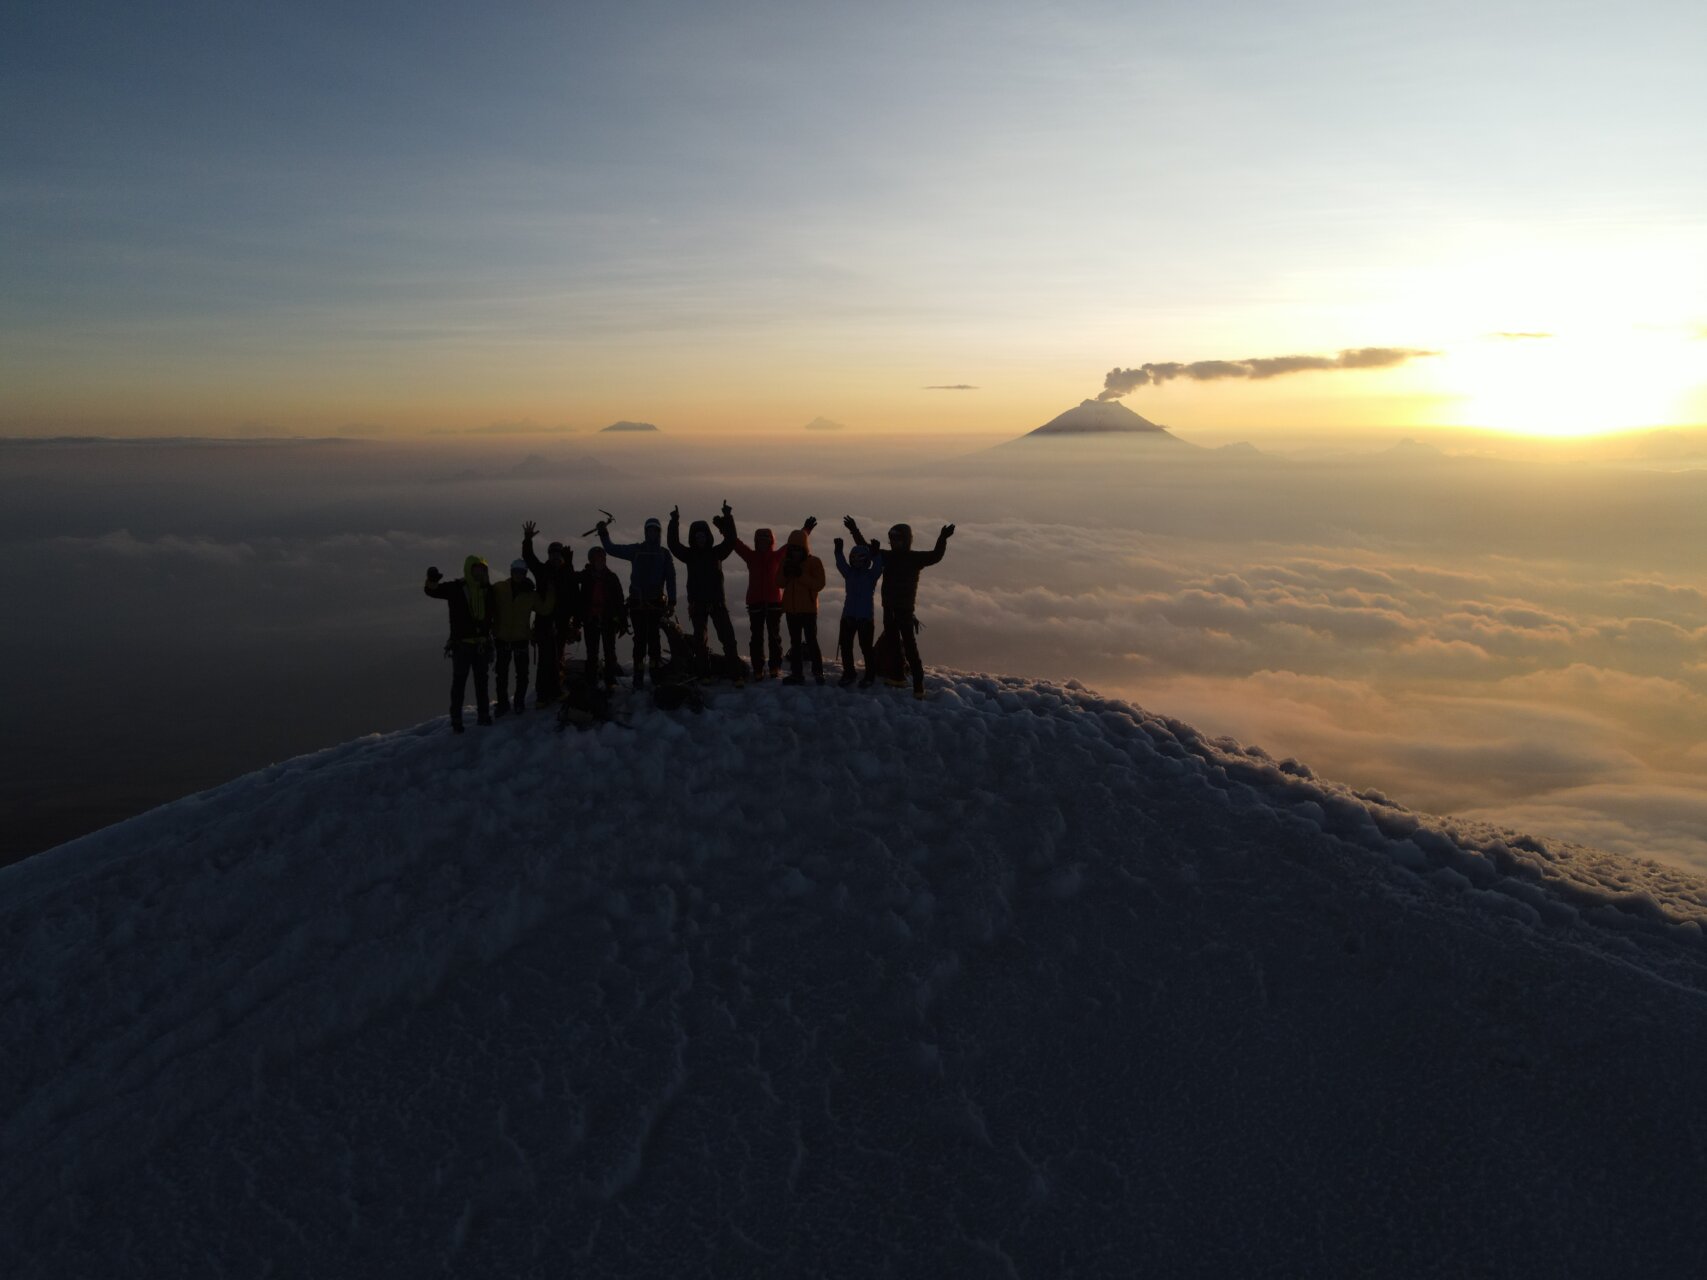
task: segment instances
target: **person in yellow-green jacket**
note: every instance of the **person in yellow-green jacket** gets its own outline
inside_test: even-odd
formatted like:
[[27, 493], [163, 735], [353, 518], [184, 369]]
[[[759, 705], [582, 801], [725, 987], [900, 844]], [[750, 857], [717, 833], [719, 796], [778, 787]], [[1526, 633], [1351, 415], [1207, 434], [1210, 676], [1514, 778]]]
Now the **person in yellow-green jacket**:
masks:
[[479, 724], [491, 725], [488, 679], [495, 608], [486, 560], [471, 554], [464, 559], [464, 577], [445, 583], [437, 567], [428, 568], [423, 593], [448, 603], [450, 635], [444, 650], [453, 663], [449, 713], [452, 731], [459, 734], [464, 732], [462, 718], [463, 700], [470, 673], [474, 675]]
[[[528, 564], [520, 557], [512, 562], [509, 576], [492, 587], [497, 686], [496, 715], [508, 715], [512, 705], [509, 689], [509, 672], [513, 660], [516, 676], [513, 706], [517, 714], [525, 709], [529, 678], [529, 658], [533, 616], [537, 614], [549, 616], [553, 611], [555, 600], [551, 589], [537, 590], [527, 573]], [[544, 662], [549, 659], [542, 654], [541, 685], [545, 683]]]

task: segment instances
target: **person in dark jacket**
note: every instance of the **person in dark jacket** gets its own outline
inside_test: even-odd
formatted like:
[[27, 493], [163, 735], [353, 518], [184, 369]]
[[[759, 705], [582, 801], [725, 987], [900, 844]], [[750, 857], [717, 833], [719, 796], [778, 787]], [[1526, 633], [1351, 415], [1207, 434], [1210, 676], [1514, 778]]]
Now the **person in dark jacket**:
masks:
[[[761, 679], [766, 675], [765, 644], [768, 638], [768, 674], [773, 678], [780, 676], [782, 661], [781, 628], [783, 612], [779, 574], [785, 551], [776, 545], [770, 528], [755, 529], [753, 546], [749, 546], [736, 535], [733, 514], [726, 502], [719, 526], [734, 542], [735, 551], [747, 565], [749, 576], [745, 600], [750, 621], [750, 651], [754, 680]], [[810, 516], [803, 526], [809, 530], [816, 524]]]
[[[688, 543], [684, 546], [679, 537], [680, 516], [678, 507], [672, 509], [667, 532], [667, 544], [672, 554], [687, 566], [687, 591], [690, 622], [697, 651], [708, 655], [708, 624], [715, 628], [727, 670], [737, 670], [734, 634], [726, 603], [723, 562], [736, 548], [732, 531], [723, 525], [723, 541], [714, 544], [711, 526], [707, 521], [694, 521], [690, 527]], [[725, 502], [724, 512], [727, 516], [731, 510]]]
[[[915, 698], [924, 699], [923, 669], [917, 646], [916, 596], [920, 571], [941, 561], [955, 529], [953, 523], [942, 526], [935, 546], [930, 552], [912, 550], [912, 530], [908, 524], [898, 524], [889, 529], [889, 548], [884, 553], [884, 566], [881, 584], [882, 623], [884, 632], [893, 636], [899, 646], [911, 678]], [[864, 541], [857, 524], [850, 515], [843, 522], [857, 543]]]
[[851, 554], [844, 555], [844, 540], [838, 537], [834, 541], [835, 563], [845, 585], [845, 601], [840, 623], [838, 641], [843, 671], [839, 684], [845, 688], [855, 682], [854, 643], [856, 637], [865, 666], [860, 682], [862, 688], [871, 685], [875, 679], [871, 652], [874, 638], [875, 618], [875, 591], [883, 569], [882, 553], [877, 544], [856, 543]]
[[585, 640], [587, 659], [586, 674], [589, 685], [599, 684], [601, 675], [601, 653], [603, 658], [603, 684], [607, 690], [614, 686], [618, 670], [616, 660], [616, 637], [628, 630], [621, 582], [615, 573], [609, 570], [603, 548], [594, 548], [588, 552], [588, 566], [579, 574], [577, 614]]
[[445, 584], [437, 567], [429, 567], [423, 589], [426, 595], [447, 601], [451, 634], [446, 649], [453, 663], [449, 710], [452, 732], [463, 733], [463, 701], [470, 673], [474, 675], [479, 724], [491, 725], [488, 677], [495, 613], [487, 565], [483, 558], [471, 554], [464, 559], [464, 577]]
[[528, 520], [523, 527], [522, 557], [541, 595], [553, 601], [546, 611], [535, 614], [534, 639], [538, 655], [537, 704], [543, 706], [560, 698], [566, 650], [576, 637], [577, 625], [578, 577], [574, 568], [572, 550], [558, 540], [549, 543], [547, 558], [542, 562], [535, 553], [533, 544], [539, 530], [536, 523]]
[[633, 687], [638, 690], [644, 687], [646, 661], [650, 658], [655, 675], [662, 662], [660, 628], [666, 611], [673, 613], [676, 606], [676, 579], [674, 558], [662, 542], [662, 522], [653, 516], [645, 521], [643, 542], [615, 545], [609, 538], [607, 521], [601, 520], [596, 527], [602, 547], [609, 556], [629, 561], [631, 565], [628, 607], [633, 634]]
[[817, 636], [818, 596], [827, 582], [822, 560], [811, 554], [809, 543], [809, 527], [794, 531], [789, 535], [779, 576], [783, 591], [783, 607], [790, 640], [791, 673], [782, 683], [799, 684], [804, 682], [803, 663], [810, 661], [815, 683], [824, 684], [822, 655]]

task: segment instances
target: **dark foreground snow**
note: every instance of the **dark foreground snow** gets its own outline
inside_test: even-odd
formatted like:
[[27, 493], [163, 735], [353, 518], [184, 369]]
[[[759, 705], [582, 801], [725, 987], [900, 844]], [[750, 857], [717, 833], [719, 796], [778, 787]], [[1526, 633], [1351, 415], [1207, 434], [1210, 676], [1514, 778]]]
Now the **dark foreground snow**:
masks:
[[0, 1276], [1226, 1275], [1696, 1274], [1707, 1187], [1707, 884], [1675, 871], [1420, 817], [1081, 689], [959, 675], [933, 679], [933, 701], [769, 685], [721, 696], [702, 717], [638, 711], [634, 727], [558, 736], [542, 713], [453, 739], [440, 721], [290, 761], [0, 872]]

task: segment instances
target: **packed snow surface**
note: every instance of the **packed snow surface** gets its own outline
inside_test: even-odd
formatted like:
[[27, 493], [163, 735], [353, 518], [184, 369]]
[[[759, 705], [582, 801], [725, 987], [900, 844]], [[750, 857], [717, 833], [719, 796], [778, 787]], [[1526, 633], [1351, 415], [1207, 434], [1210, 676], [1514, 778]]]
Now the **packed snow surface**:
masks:
[[631, 705], [631, 724], [561, 734], [538, 712], [452, 737], [442, 719], [287, 762], [0, 871], [0, 1275], [25, 1276], [1212, 1275], [1696, 1274], [1707, 1160], [1706, 883], [1655, 866], [1422, 816], [1085, 689], [979, 676], [935, 675], [931, 699], [770, 684], [718, 694], [702, 715]]

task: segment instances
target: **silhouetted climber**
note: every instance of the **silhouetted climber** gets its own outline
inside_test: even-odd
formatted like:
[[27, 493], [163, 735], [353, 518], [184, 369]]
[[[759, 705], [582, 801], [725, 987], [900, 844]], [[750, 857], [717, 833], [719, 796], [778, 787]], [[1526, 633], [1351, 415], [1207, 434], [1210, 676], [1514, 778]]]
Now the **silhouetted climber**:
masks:
[[578, 576], [578, 594], [577, 613], [585, 640], [587, 657], [586, 676], [589, 684], [597, 685], [601, 678], [601, 655], [603, 659], [603, 685], [607, 690], [615, 685], [617, 672], [616, 637], [629, 631], [622, 586], [618, 576], [608, 568], [604, 549], [595, 547], [588, 552], [588, 565]]
[[750, 621], [750, 655], [755, 679], [763, 679], [767, 671], [765, 645], [768, 638], [768, 672], [771, 677], [780, 676], [782, 661], [781, 648], [782, 591], [778, 575], [785, 550], [775, 546], [773, 532], [768, 528], [757, 528], [754, 534], [754, 544], [751, 548], [736, 535], [733, 513], [726, 503], [720, 523], [728, 536], [733, 537], [736, 552], [748, 566], [749, 576], [745, 600]]
[[818, 596], [827, 581], [822, 560], [810, 553], [809, 536], [817, 521], [809, 517], [802, 528], [794, 531], [789, 536], [779, 574], [782, 591], [782, 604], [790, 638], [791, 671], [784, 684], [803, 684], [803, 663], [809, 659], [816, 684], [824, 684], [822, 656], [817, 637]]
[[843, 672], [839, 684], [845, 688], [855, 682], [854, 642], [857, 637], [865, 670], [860, 680], [861, 688], [871, 685], [875, 678], [872, 660], [875, 620], [875, 589], [883, 570], [882, 554], [875, 542], [870, 545], [857, 541], [851, 554], [844, 556], [844, 539], [834, 539], [835, 563], [845, 585], [845, 601], [839, 627], [838, 643]]
[[[911, 676], [915, 698], [924, 698], [923, 669], [917, 646], [916, 596], [920, 571], [941, 561], [955, 529], [954, 524], [942, 525], [935, 547], [929, 552], [912, 551], [912, 530], [908, 524], [897, 524], [889, 530], [889, 549], [885, 551], [881, 590], [883, 631], [894, 638], [902, 653]], [[846, 516], [843, 522], [856, 541], [865, 542], [853, 517]]]
[[[738, 673], [734, 634], [726, 603], [723, 562], [736, 548], [732, 527], [719, 521], [724, 540], [714, 545], [711, 525], [705, 521], [694, 521], [690, 526], [688, 542], [684, 547], [679, 536], [680, 515], [678, 507], [672, 509], [667, 532], [667, 544], [672, 554], [687, 566], [687, 591], [689, 616], [698, 653], [709, 655], [707, 631], [709, 625], [715, 628], [727, 670]], [[723, 509], [725, 518], [731, 510], [726, 502]]]
[[553, 603], [535, 617], [534, 636], [539, 655], [537, 694], [539, 706], [561, 697], [565, 651], [575, 638], [577, 629], [578, 577], [573, 566], [573, 551], [560, 541], [549, 542], [547, 559], [542, 562], [534, 552], [533, 543], [538, 531], [537, 523], [528, 520], [523, 527], [522, 556], [541, 594], [549, 597]]
[[629, 615], [634, 634], [633, 653], [633, 687], [637, 690], [644, 686], [646, 662], [649, 656], [655, 674], [661, 663], [660, 625], [666, 609], [672, 613], [676, 605], [675, 559], [662, 542], [662, 522], [653, 516], [645, 521], [643, 542], [613, 545], [608, 534], [608, 520], [601, 520], [595, 528], [607, 555], [630, 561]]
[[450, 719], [453, 732], [463, 733], [462, 711], [468, 676], [474, 674], [479, 724], [491, 725], [488, 678], [493, 623], [495, 610], [486, 562], [480, 556], [468, 555], [463, 562], [464, 577], [445, 583], [437, 567], [428, 568], [423, 590], [426, 595], [448, 602], [450, 636], [445, 649], [453, 664], [450, 698]]
[[[516, 672], [514, 707], [518, 713], [524, 710], [529, 678], [530, 634], [535, 613], [549, 617], [554, 601], [553, 591], [547, 590], [541, 595], [526, 574], [527, 564], [522, 558], [511, 563], [509, 577], [492, 586], [497, 687], [496, 714], [501, 716], [510, 712], [509, 671], [513, 659]], [[546, 673], [542, 656], [541, 684]]]

